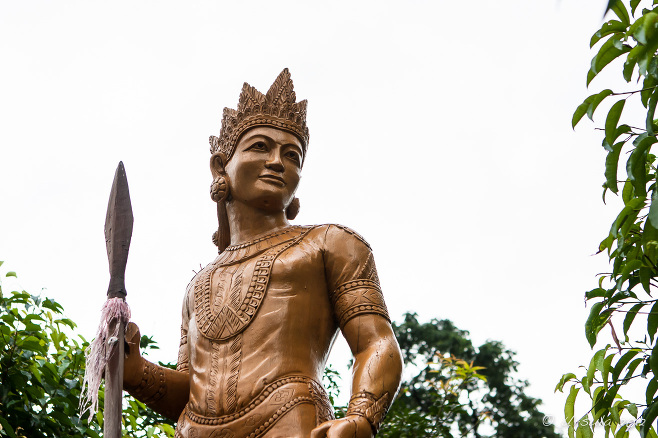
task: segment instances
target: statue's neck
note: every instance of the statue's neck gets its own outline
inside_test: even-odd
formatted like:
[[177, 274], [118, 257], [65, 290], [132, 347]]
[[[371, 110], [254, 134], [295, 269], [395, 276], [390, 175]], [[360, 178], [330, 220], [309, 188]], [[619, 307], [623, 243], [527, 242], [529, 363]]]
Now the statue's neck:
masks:
[[243, 203], [235, 201], [229, 201], [226, 206], [227, 214], [230, 227], [230, 245], [234, 245], [250, 241], [257, 237], [286, 227], [290, 225], [283, 211], [272, 212], [259, 209]]

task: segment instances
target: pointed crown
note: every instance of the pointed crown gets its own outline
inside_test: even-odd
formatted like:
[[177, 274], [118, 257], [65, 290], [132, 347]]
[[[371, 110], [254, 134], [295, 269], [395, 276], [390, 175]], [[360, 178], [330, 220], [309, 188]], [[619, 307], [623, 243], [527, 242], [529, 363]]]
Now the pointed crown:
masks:
[[286, 67], [278, 76], [266, 94], [263, 94], [245, 82], [240, 95], [237, 110], [224, 107], [220, 137], [210, 136], [210, 152], [214, 153], [219, 151], [224, 153], [229, 161], [232, 156], [239, 138], [247, 129], [258, 126], [269, 126], [287, 131], [297, 136], [301, 141], [305, 157], [309, 138], [309, 133], [306, 123], [306, 117], [307, 99], [295, 103], [296, 97], [289, 71]]

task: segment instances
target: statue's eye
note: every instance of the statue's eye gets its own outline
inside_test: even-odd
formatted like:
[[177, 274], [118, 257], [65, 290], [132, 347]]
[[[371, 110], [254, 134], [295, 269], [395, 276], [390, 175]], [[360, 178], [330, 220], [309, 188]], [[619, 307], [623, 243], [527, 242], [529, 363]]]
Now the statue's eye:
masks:
[[295, 151], [293, 150], [289, 150], [291, 151], [286, 152], [285, 156], [293, 161], [298, 164], [302, 163], [301, 162], [301, 158], [299, 154]]
[[249, 149], [256, 150], [266, 150], [266, 144], [263, 142], [256, 142], [249, 147]]

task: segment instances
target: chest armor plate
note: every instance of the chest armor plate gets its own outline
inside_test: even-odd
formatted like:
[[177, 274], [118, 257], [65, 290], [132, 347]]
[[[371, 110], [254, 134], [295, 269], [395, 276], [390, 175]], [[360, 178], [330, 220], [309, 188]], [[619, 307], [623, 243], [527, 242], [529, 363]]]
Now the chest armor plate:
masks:
[[[265, 298], [274, 263], [279, 255], [299, 242], [313, 228], [309, 227], [289, 227], [282, 231], [247, 244], [229, 247], [212, 263], [200, 273], [194, 287], [194, 306], [198, 330], [206, 338], [218, 341], [228, 339], [244, 331], [254, 319], [262, 302]], [[244, 280], [249, 282], [245, 292]]]

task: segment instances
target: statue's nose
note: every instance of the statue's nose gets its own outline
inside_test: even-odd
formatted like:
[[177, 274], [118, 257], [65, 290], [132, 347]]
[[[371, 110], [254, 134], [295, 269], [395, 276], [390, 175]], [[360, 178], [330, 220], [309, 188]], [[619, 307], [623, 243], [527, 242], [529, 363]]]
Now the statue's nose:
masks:
[[269, 160], [266, 161], [265, 166], [270, 169], [279, 172], [283, 172], [284, 170], [284, 166], [281, 157], [280, 153], [277, 151], [273, 151], [273, 152], [270, 157]]

